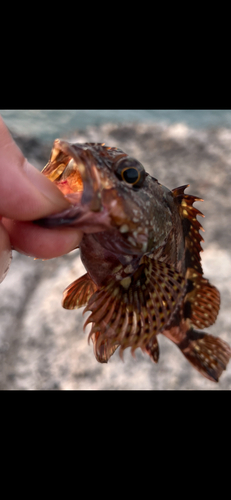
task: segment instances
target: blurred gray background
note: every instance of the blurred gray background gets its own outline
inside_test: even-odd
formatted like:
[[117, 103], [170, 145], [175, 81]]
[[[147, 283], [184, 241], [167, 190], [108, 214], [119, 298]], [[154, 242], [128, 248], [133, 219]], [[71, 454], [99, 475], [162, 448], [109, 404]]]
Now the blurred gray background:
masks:
[[19, 134], [36, 136], [36, 138], [45, 141], [52, 141], [57, 137], [63, 136], [76, 130], [85, 130], [87, 126], [97, 125], [98, 126], [106, 123], [123, 124], [124, 122], [157, 124], [167, 125], [180, 123], [196, 129], [224, 127], [231, 128], [231, 110], [116, 110], [0, 110], [0, 113], [4, 119], [8, 127], [12, 129]]
[[[198, 218], [205, 228], [202, 259], [205, 276], [221, 291], [221, 309], [216, 323], [207, 330], [212, 334], [219, 336], [231, 344], [231, 319], [230, 315], [231, 293], [230, 215], [231, 211], [230, 191], [231, 185], [231, 110], [0, 110], [2, 116], [25, 155], [40, 171], [48, 160], [53, 140], [57, 137], [65, 137], [78, 142], [104, 142], [110, 146], [118, 146], [143, 163], [144, 167], [162, 183], [170, 189], [189, 183], [188, 193], [204, 198], [204, 202], [195, 204], [205, 215], [204, 219]], [[116, 351], [108, 364], [100, 365], [95, 359], [91, 347], [87, 342], [88, 329], [84, 334], [82, 310], [66, 311], [61, 306], [62, 291], [72, 281], [85, 272], [77, 250], [65, 256], [44, 262], [13, 252], [13, 260], [8, 275], [0, 287], [0, 389], [37, 390], [132, 389], [162, 389], [166, 390], [181, 389], [198, 389], [219, 390], [231, 388], [231, 361], [218, 384], [208, 381], [192, 368], [177, 348], [167, 339], [160, 335], [160, 359], [157, 365], [152, 363], [148, 356], [137, 350], [135, 360], [131, 355], [129, 349], [125, 351], [123, 363]]]

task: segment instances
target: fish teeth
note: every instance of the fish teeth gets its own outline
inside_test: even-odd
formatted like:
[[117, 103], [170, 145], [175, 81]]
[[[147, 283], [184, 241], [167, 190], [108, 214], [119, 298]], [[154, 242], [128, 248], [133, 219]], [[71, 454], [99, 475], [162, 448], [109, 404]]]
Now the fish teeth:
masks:
[[125, 233], [129, 231], [129, 228], [127, 224], [123, 224], [120, 228], [119, 230], [121, 233]]

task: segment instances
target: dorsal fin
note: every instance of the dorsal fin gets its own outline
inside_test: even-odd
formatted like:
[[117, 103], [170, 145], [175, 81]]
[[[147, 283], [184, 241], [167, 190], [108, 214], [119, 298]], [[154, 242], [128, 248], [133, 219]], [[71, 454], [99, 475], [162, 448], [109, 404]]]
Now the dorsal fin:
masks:
[[220, 303], [220, 294], [218, 290], [205, 278], [199, 273], [192, 269], [188, 269], [186, 274], [186, 278], [191, 281], [192, 285], [191, 290], [187, 294], [184, 299], [184, 317], [189, 318], [194, 326], [201, 329], [211, 326], [216, 320], [219, 311]]
[[186, 251], [185, 255], [186, 273], [186, 277], [189, 283], [188, 292], [184, 299], [184, 317], [190, 319], [191, 323], [197, 327], [202, 329], [211, 325], [215, 322], [219, 311], [220, 303], [220, 295], [217, 289], [209, 283], [209, 281], [203, 277], [203, 269], [202, 271], [200, 252], [203, 251], [200, 242], [204, 241], [199, 232], [200, 230], [205, 231], [196, 218], [197, 215], [204, 216], [199, 210], [193, 207], [194, 201], [204, 201], [200, 198], [185, 194], [184, 191], [188, 185], [184, 185], [172, 191], [174, 197], [179, 205], [179, 211], [182, 221], [185, 240], [185, 247]]
[[182, 220], [184, 236], [185, 240], [185, 247], [186, 251], [185, 258], [186, 269], [191, 267], [201, 274], [203, 273], [202, 268], [200, 262], [201, 261], [200, 252], [203, 251], [200, 243], [204, 240], [199, 232], [200, 230], [204, 231], [203, 227], [199, 222], [196, 217], [198, 215], [204, 217], [203, 213], [194, 207], [193, 206], [194, 201], [203, 201], [203, 199], [190, 195], [185, 194], [184, 191], [189, 185], [185, 185], [174, 189], [172, 191], [174, 198], [178, 204], [179, 209], [179, 213]]

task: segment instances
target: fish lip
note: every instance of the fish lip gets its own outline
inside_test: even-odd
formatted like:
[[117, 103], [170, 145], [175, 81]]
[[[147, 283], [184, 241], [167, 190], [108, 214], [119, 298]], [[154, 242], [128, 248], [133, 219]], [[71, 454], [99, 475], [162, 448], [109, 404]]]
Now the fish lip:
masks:
[[82, 208], [75, 205], [61, 213], [55, 214], [49, 217], [33, 221], [33, 223], [46, 228], [70, 227], [74, 227], [86, 233], [94, 233], [103, 231], [111, 227], [110, 223], [111, 223], [109, 215], [107, 210], [103, 210], [99, 213], [95, 212], [84, 211], [80, 209]]
[[[104, 230], [110, 226], [110, 219], [108, 210], [102, 205], [101, 196], [102, 186], [99, 174], [97, 169], [95, 160], [89, 149], [87, 150], [77, 143], [73, 144], [61, 139], [55, 139], [50, 159], [51, 169], [47, 175], [49, 176], [52, 171], [52, 164], [55, 172], [56, 165], [64, 163], [65, 165], [61, 175], [61, 178], [71, 161], [73, 161], [81, 177], [83, 189], [76, 192], [69, 192], [63, 196], [71, 203], [70, 207], [62, 212], [34, 221], [34, 223], [44, 227], [50, 228], [70, 226], [74, 226], [86, 232], [96, 232]], [[63, 193], [63, 187], [61, 182], [57, 182], [57, 185]], [[47, 165], [44, 169], [46, 176]], [[66, 178], [68, 179], [68, 173]]]
[[[83, 190], [80, 202], [83, 206], [87, 205], [90, 210], [94, 212], [100, 211], [102, 209], [101, 198], [100, 194], [102, 189], [100, 178], [93, 155], [81, 145], [77, 143], [73, 144], [61, 139], [55, 139], [51, 159], [52, 161], [61, 152], [69, 158], [70, 158], [64, 170], [64, 173], [71, 161], [74, 161], [80, 174], [83, 185]], [[70, 193], [65, 196], [71, 203], [75, 202], [75, 194]]]

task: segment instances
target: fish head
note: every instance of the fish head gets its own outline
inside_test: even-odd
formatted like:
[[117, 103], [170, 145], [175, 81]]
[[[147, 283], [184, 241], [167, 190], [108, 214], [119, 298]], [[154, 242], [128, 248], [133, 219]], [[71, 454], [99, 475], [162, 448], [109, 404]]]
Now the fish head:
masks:
[[73, 226], [87, 234], [104, 233], [101, 237], [102, 245], [117, 251], [130, 254], [142, 254], [152, 251], [164, 242], [172, 226], [171, 215], [168, 205], [165, 201], [168, 189], [163, 186], [154, 178], [147, 173], [141, 163], [128, 155], [118, 148], [93, 143], [77, 144], [58, 139], [54, 143], [50, 160], [42, 172], [59, 188], [70, 203], [69, 209], [36, 222], [45, 227]]

